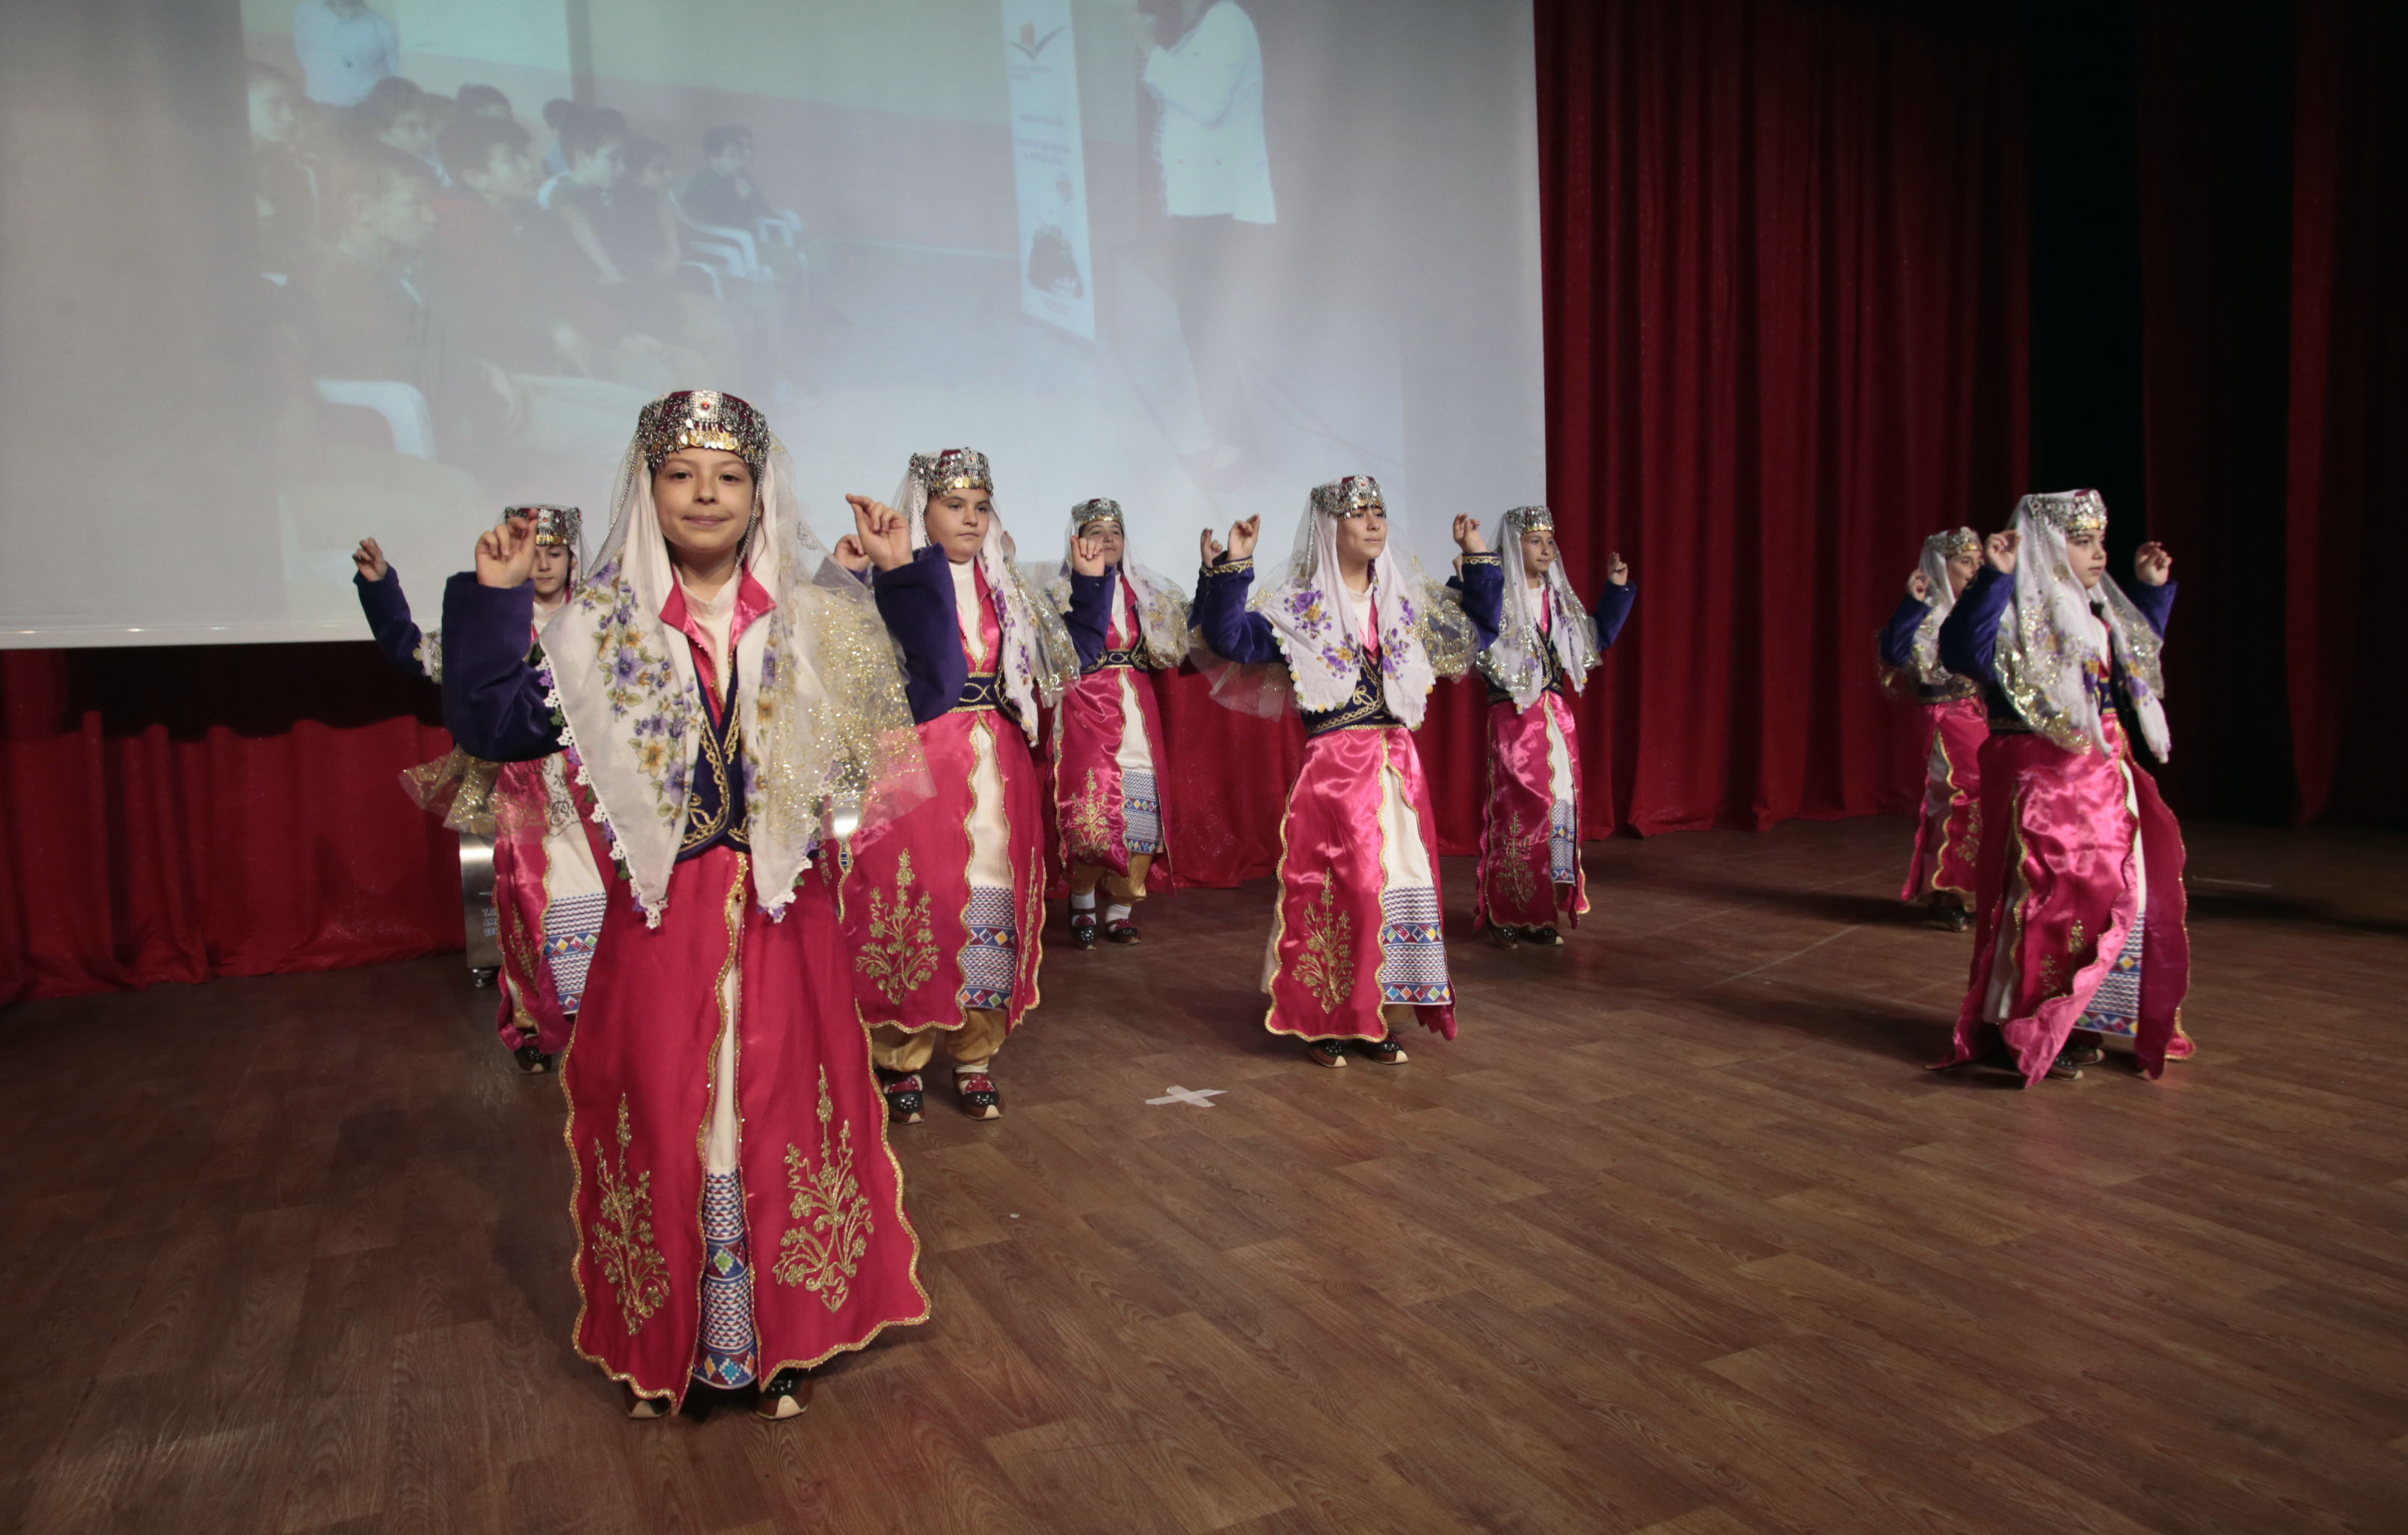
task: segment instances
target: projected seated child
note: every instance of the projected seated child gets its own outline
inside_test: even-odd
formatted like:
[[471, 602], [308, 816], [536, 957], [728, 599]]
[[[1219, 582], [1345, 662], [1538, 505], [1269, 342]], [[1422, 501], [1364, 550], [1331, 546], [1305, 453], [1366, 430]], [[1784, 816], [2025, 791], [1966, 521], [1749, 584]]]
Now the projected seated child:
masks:
[[327, 203], [335, 233], [300, 295], [311, 368], [318, 378], [401, 382], [419, 390], [433, 423], [437, 452], [454, 462], [504, 449], [553, 460], [584, 463], [621, 436], [633, 392], [604, 380], [515, 371], [485, 353], [483, 340], [450, 316], [424, 257], [436, 227], [431, 176], [421, 164], [383, 145], [356, 145], [339, 160]]
[[271, 66], [253, 63], [249, 67], [248, 107], [255, 208], [259, 221], [259, 253], [262, 271], [287, 277], [306, 264], [317, 219], [317, 189], [313, 173], [294, 151], [299, 120], [298, 95], [288, 75]]
[[523, 372], [595, 376], [645, 390], [700, 373], [706, 365], [700, 354], [634, 330], [583, 275], [587, 266], [561, 225], [534, 204], [541, 173], [531, 157], [529, 135], [513, 121], [466, 114], [447, 129], [438, 148], [459, 181], [460, 194], [440, 201], [435, 243], [437, 304], [507, 367]]
[[424, 91], [405, 77], [392, 76], [380, 80], [352, 113], [354, 128], [366, 138], [416, 159], [442, 179], [435, 156], [438, 111]]

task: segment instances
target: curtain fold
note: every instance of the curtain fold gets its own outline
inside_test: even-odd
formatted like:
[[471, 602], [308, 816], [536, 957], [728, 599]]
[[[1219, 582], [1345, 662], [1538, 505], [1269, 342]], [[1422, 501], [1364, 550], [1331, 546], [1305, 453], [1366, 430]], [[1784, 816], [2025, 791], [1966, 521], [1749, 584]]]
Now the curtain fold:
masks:
[[1625, 823], [1646, 832], [1901, 809], [1914, 793], [1918, 747], [1914, 711], [1887, 707], [1871, 687], [1871, 629], [1895, 603], [1926, 533], [1960, 523], [1998, 527], [2023, 489], [2028, 433], [2023, 101], [2017, 36], [1977, 22], [1790, 0], [1642, 0], [1609, 6], [1540, 0], [1537, 26], [1552, 502], [1580, 587], [1593, 590], [1616, 549], [1631, 561], [1641, 594], [1631, 625], [1580, 714], [1590, 787], [1587, 835]]

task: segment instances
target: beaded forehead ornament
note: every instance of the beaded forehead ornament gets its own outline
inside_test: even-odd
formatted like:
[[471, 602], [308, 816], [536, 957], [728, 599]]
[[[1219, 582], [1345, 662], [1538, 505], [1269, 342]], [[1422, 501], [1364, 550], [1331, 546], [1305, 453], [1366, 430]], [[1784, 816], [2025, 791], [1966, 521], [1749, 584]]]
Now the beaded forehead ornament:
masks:
[[984, 453], [965, 447], [930, 453], [915, 453], [910, 460], [910, 473], [932, 496], [951, 491], [977, 489], [994, 491], [990, 464]]
[[771, 446], [771, 435], [761, 412], [741, 398], [714, 390], [673, 392], [649, 403], [639, 414], [637, 436], [650, 469], [657, 470], [664, 460], [681, 448], [707, 448], [737, 453], [757, 472], [766, 464]]
[[509, 520], [531, 519], [534, 538], [538, 546], [577, 548], [581, 535], [581, 511], [578, 508], [543, 505], [508, 507], [503, 515]]
[[2055, 526], [2069, 538], [2085, 534], [2103, 534], [2107, 524], [2107, 509], [2100, 494], [2094, 488], [2070, 492], [2038, 495], [2039, 510]]
[[1383, 495], [1375, 478], [1368, 475], [1350, 475], [1314, 487], [1311, 498], [1313, 511], [1340, 519], [1351, 519], [1373, 509], [1385, 510]]

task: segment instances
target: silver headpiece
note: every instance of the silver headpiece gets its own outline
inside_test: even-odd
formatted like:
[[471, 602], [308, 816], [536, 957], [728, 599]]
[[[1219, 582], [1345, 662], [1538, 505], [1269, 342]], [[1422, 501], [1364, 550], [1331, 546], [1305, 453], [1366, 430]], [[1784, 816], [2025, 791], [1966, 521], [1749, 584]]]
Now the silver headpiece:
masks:
[[928, 453], [914, 453], [910, 459], [910, 473], [931, 496], [950, 491], [972, 489], [994, 490], [994, 481], [988, 459], [983, 453], [965, 447]]
[[2036, 509], [2068, 538], [2086, 534], [2103, 534], [2107, 525], [2107, 510], [2102, 496], [2094, 488], [2035, 495]]
[[1311, 506], [1315, 512], [1340, 519], [1351, 519], [1372, 509], [1385, 510], [1383, 495], [1376, 479], [1369, 475], [1350, 475], [1314, 487], [1311, 494]]
[[1535, 531], [1555, 532], [1555, 522], [1551, 510], [1543, 504], [1513, 508], [1505, 513], [1501, 523], [1501, 531], [1505, 537], [1516, 538], [1525, 533]]
[[513, 521], [530, 519], [535, 541], [538, 547], [565, 547], [574, 551], [581, 548], [581, 511], [579, 508], [543, 505], [508, 507], [504, 511], [505, 518]]
[[704, 448], [738, 453], [758, 475], [772, 449], [772, 437], [764, 416], [742, 398], [713, 390], [676, 391], [650, 402], [639, 414], [637, 436], [649, 469], [656, 471], [665, 459], [681, 448]]
[[1071, 514], [1074, 530], [1083, 532], [1096, 524], [1107, 523], [1125, 530], [1125, 522], [1120, 504], [1113, 499], [1097, 497], [1077, 504], [1072, 509]]

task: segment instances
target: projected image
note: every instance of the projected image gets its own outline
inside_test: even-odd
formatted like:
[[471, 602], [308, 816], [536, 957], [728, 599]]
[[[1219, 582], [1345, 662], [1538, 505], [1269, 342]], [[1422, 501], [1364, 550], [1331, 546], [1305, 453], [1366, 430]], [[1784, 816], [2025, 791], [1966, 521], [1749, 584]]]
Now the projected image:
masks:
[[762, 405], [801, 467], [808, 508], [832, 537], [845, 491], [887, 495], [911, 451], [966, 442], [990, 453], [1023, 554], [1046, 553], [1072, 502], [1107, 495], [1129, 507], [1134, 557], [1168, 570], [1191, 566], [1197, 527], [1258, 512], [1292, 521], [1310, 483], [1347, 471], [1379, 474], [1400, 501], [1444, 496], [1414, 524], [1440, 530], [1473, 485], [1499, 503], [1541, 488], [1535, 208], [1527, 131], [1527, 25], [1512, 6], [1314, 0], [243, 0], [257, 263], [281, 355], [280, 539], [293, 619], [347, 618], [351, 548], [375, 535], [416, 589], [431, 589], [506, 501], [603, 505], [638, 406], [668, 388], [721, 386]]

